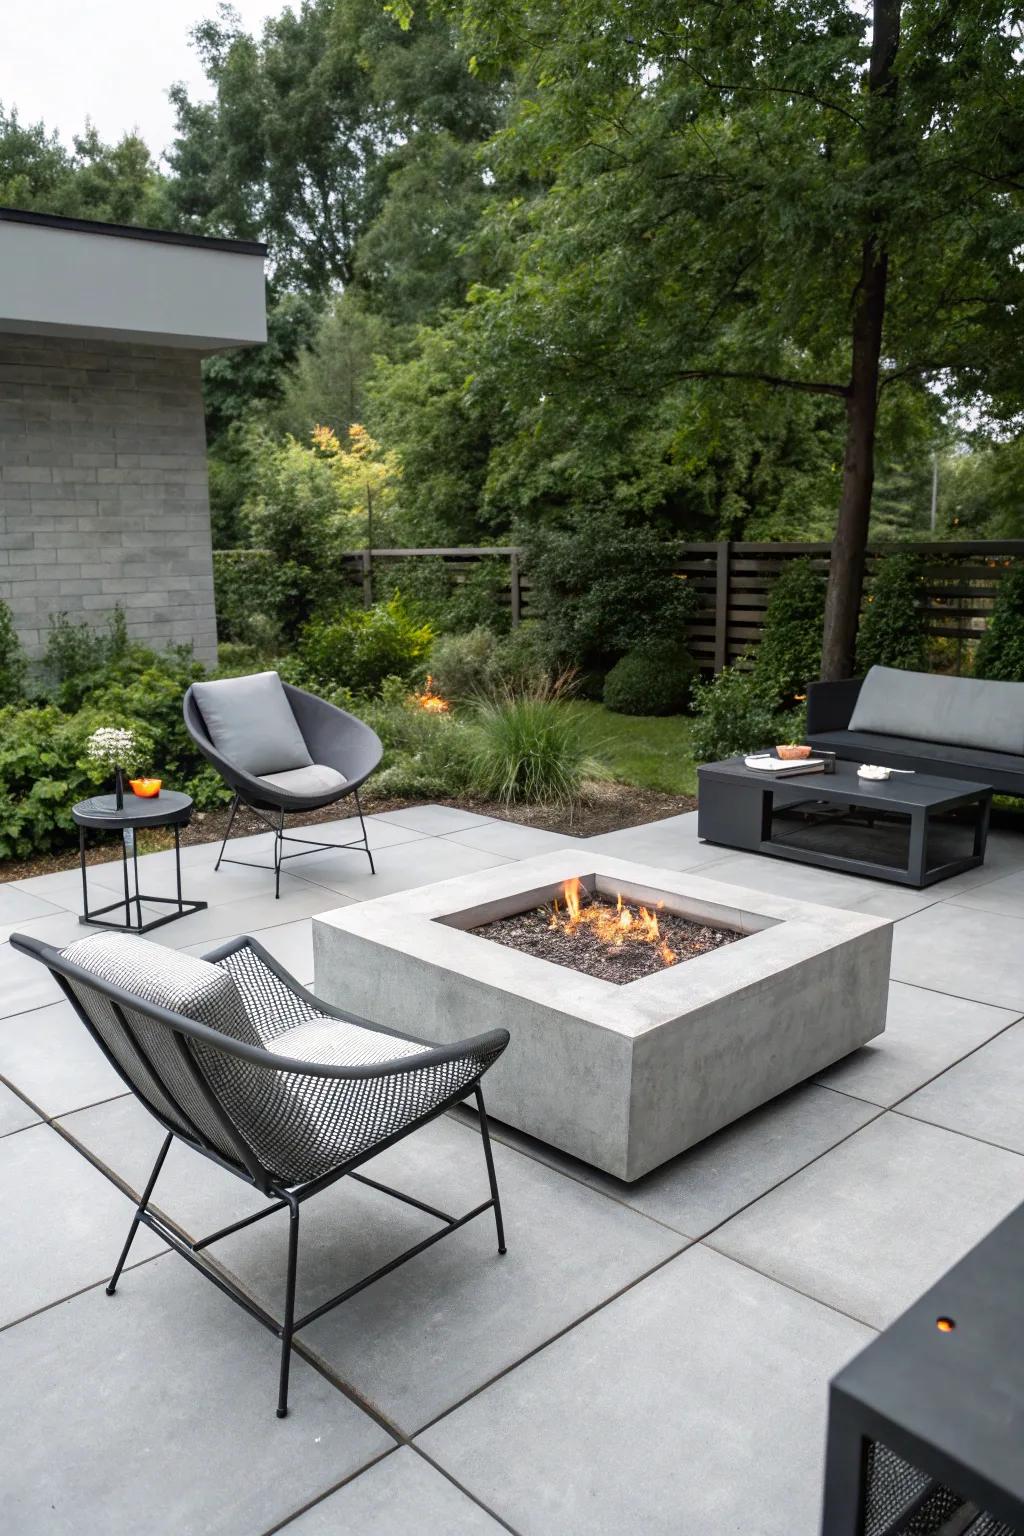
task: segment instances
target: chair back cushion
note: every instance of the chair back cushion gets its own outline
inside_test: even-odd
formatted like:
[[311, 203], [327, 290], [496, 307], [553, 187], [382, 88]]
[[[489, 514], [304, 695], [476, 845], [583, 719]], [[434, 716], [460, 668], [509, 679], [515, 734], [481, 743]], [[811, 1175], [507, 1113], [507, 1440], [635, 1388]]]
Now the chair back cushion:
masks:
[[248, 676], [193, 683], [192, 690], [213, 745], [228, 763], [254, 776], [279, 773], [311, 766], [312, 759], [278, 674], [274, 670]]
[[[96, 934], [77, 941], [63, 951], [63, 957], [104, 981], [131, 993], [141, 1003], [164, 1008], [248, 1044], [261, 1044], [234, 980], [227, 972], [203, 960], [128, 934]], [[67, 978], [75, 996], [102, 1041], [142, 1100], [166, 1121], [194, 1139], [197, 1132], [223, 1155], [237, 1162], [237, 1149], [210, 1107], [194, 1064], [181, 1048], [181, 1036], [140, 1010], [123, 1007], [125, 1027], [106, 995], [75, 978]]]
[[851, 731], [875, 732], [963, 747], [1024, 755], [1024, 683], [1018, 683], [934, 675], [873, 666], [862, 684], [849, 725]]

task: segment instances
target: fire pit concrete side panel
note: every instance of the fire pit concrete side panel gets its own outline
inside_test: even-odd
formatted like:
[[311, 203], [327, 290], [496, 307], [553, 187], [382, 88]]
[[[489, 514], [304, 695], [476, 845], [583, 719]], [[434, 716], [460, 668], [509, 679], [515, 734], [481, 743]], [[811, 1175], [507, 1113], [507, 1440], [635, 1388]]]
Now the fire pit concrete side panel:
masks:
[[885, 925], [776, 973], [688, 1015], [685, 1021], [685, 1068], [680, 1070], [680, 1022], [652, 1029], [635, 1041], [630, 1123], [637, 1131], [630, 1139], [626, 1178], [629, 1182], [821, 1070], [825, 1059], [836, 1061], [885, 1029], [892, 929]]
[[[884, 1030], [891, 930], [888, 920], [771, 897], [677, 871], [653, 870], [576, 847], [322, 914], [313, 920], [316, 991], [331, 1003], [444, 1044], [497, 1026], [509, 1029], [512, 1045], [487, 1078], [487, 1105], [496, 1117], [622, 1179], [632, 1180], [848, 1053]], [[526, 908], [544, 890], [574, 876], [602, 879], [649, 892], [673, 910], [729, 926], [745, 936], [739, 941], [627, 985], [618, 986], [500, 945], [472, 931], [474, 914]]]

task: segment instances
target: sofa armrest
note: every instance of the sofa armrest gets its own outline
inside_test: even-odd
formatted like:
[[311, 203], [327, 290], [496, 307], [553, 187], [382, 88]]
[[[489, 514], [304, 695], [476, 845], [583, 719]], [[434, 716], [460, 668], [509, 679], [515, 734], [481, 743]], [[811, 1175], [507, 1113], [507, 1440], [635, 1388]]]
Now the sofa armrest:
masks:
[[808, 686], [807, 735], [846, 729], [849, 725], [863, 680], [857, 678], [831, 682], [813, 682]]

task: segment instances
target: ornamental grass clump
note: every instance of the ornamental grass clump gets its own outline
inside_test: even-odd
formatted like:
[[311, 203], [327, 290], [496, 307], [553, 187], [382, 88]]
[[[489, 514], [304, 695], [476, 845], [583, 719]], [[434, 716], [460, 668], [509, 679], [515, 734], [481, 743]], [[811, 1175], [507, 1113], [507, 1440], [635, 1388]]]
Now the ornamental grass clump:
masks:
[[572, 711], [567, 706], [568, 680], [564, 678], [517, 692], [507, 688], [477, 706], [472, 726], [474, 748], [470, 760], [471, 786], [481, 794], [508, 804], [530, 803], [569, 808], [581, 802], [585, 782], [606, 776], [600, 764], [586, 751]]

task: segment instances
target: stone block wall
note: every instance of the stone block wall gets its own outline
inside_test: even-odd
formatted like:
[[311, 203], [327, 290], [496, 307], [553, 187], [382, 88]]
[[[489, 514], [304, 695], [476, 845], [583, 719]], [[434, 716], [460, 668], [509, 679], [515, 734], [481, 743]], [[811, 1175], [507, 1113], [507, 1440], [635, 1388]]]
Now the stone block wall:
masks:
[[99, 626], [118, 603], [124, 608], [131, 635], [158, 648], [174, 643], [191, 642], [198, 660], [215, 661], [216, 637], [208, 492], [199, 354], [186, 349], [0, 333], [0, 596], [9, 606], [28, 653], [39, 654], [45, 646], [49, 615], [61, 611]]

